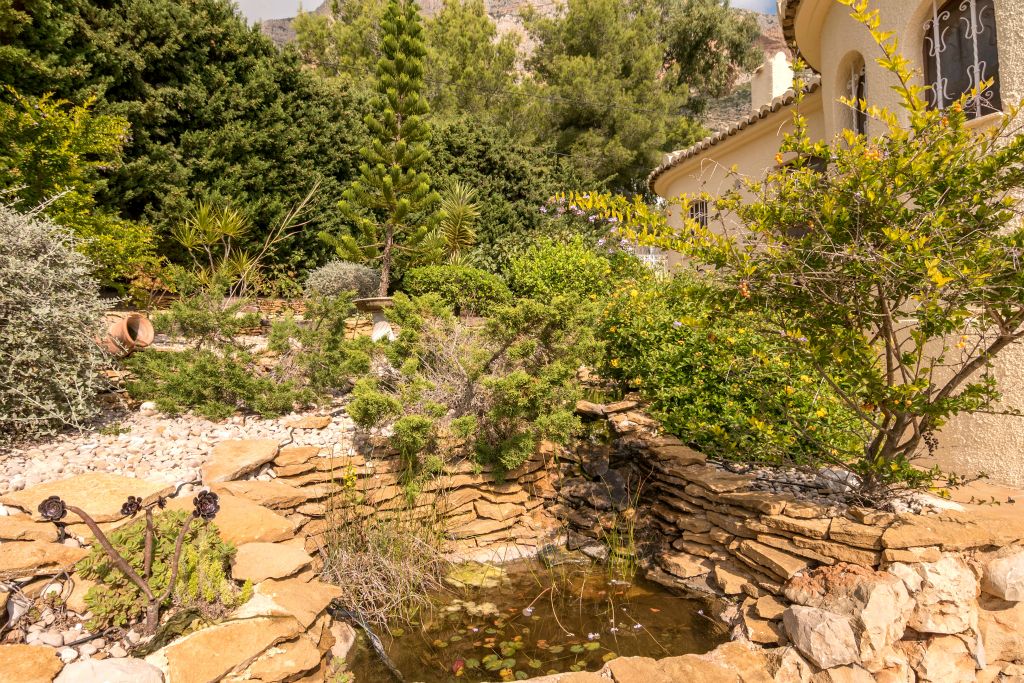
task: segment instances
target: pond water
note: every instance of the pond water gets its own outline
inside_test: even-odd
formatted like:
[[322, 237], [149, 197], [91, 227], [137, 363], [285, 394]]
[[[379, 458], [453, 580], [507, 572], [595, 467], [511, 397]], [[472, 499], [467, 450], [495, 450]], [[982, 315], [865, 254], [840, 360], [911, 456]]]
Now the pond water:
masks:
[[[727, 639], [724, 628], [709, 617], [710, 605], [699, 599], [680, 597], [655, 584], [637, 578], [629, 582], [610, 579], [604, 567], [597, 565], [547, 567], [533, 562], [505, 566], [506, 574], [491, 587], [453, 590], [435, 596], [435, 608], [414, 624], [391, 624], [391, 634], [380, 633], [385, 650], [408, 683], [511, 681], [558, 672], [597, 670], [616, 656], [643, 656], [656, 657], [706, 652]], [[359, 683], [390, 683], [396, 679], [364, 643], [349, 663]]]

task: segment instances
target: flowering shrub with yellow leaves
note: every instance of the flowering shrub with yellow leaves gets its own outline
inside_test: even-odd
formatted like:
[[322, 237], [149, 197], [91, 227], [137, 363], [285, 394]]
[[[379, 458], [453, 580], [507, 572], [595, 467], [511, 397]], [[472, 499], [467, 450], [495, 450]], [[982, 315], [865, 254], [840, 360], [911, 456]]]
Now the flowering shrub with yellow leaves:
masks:
[[[991, 368], [993, 359], [1024, 337], [1024, 232], [1020, 220], [1024, 187], [1024, 139], [1016, 106], [982, 126], [970, 126], [965, 110], [992, 83], [986, 83], [941, 112], [928, 107], [923, 88], [867, 0], [841, 0], [872, 35], [879, 49], [878, 64], [888, 71], [902, 102], [898, 112], [856, 102], [882, 134], [870, 137], [846, 131], [835, 141], [812, 141], [797, 100], [793, 132], [785, 136], [779, 152], [785, 162], [759, 180], [737, 176], [737, 188], [722, 195], [683, 198], [668, 210], [681, 213], [674, 229], [662, 214], [633, 199], [594, 196], [587, 208], [617, 219], [624, 237], [681, 251], [698, 263], [712, 267], [713, 276], [739, 310], [756, 311], [783, 346], [777, 349], [788, 361], [809, 367], [859, 420], [864, 438], [833, 445], [863, 478], [865, 491], [881, 495], [895, 487], [935, 485], [942, 474], [912, 467], [913, 458], [936, 447], [940, 429], [954, 414], [984, 410], [1019, 414], [1014, 405], [1002, 406]], [[698, 198], [710, 202], [710, 228], [686, 218], [688, 203]]]
[[857, 419], [813, 367], [787, 353], [787, 341], [766, 331], [766, 323], [759, 315], [722, 306], [720, 291], [688, 274], [652, 287], [622, 286], [609, 297], [597, 329], [606, 351], [600, 374], [637, 388], [650, 402], [650, 409], [665, 428], [712, 456], [743, 461], [754, 460], [772, 464], [801, 465], [825, 462], [839, 464], [846, 453], [855, 448], [864, 435]]

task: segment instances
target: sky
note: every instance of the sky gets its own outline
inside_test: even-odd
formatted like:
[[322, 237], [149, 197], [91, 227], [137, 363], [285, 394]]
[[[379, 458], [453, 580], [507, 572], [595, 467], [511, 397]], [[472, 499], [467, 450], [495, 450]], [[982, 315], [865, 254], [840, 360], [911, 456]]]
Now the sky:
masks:
[[[290, 17], [295, 16], [299, 7], [301, 0], [236, 0], [243, 13], [251, 21]], [[776, 11], [775, 0], [733, 0], [731, 4], [734, 7], [759, 11], [772, 14]], [[313, 10], [320, 4], [320, 0], [306, 0], [301, 4], [305, 10]]]

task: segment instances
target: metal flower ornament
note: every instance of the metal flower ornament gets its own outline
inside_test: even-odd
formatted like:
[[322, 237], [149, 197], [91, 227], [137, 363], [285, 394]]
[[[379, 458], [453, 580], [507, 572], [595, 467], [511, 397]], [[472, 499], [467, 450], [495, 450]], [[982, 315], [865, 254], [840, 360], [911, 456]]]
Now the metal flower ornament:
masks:
[[166, 588], [162, 593], [155, 593], [149, 583], [152, 576], [155, 542], [155, 530], [153, 518], [153, 509], [166, 507], [166, 498], [160, 497], [148, 504], [144, 504], [143, 498], [130, 495], [120, 509], [122, 516], [133, 518], [144, 512], [146, 526], [144, 541], [143, 564], [141, 575], [111, 543], [103, 531], [89, 514], [77, 506], [67, 505], [59, 496], [50, 496], [40, 503], [37, 509], [42, 518], [56, 524], [63, 534], [64, 520], [69, 512], [79, 517], [88, 527], [115, 567], [120, 571], [142, 591], [147, 601], [145, 631], [152, 634], [159, 625], [161, 606], [170, 598], [177, 580], [183, 544], [194, 522], [201, 519], [205, 524], [214, 519], [220, 508], [218, 494], [203, 490], [193, 500], [194, 509], [184, 520], [175, 542], [173, 555], [169, 564], [171, 575]]

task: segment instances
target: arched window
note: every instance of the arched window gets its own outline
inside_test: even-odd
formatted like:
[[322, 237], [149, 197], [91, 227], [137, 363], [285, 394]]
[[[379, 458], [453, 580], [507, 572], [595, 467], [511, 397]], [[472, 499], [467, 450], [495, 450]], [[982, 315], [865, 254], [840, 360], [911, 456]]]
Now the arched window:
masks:
[[994, 0], [933, 0], [931, 17], [924, 23], [924, 59], [927, 84], [931, 86], [927, 94], [929, 105], [938, 108], [944, 108], [984, 81], [994, 79], [992, 86], [968, 102], [967, 113], [971, 119], [1001, 110], [999, 71]]
[[867, 116], [866, 107], [862, 104], [867, 100], [866, 83], [866, 69], [863, 57], [857, 55], [850, 61], [846, 78], [846, 85], [844, 95], [849, 102], [850, 116], [849, 129], [861, 135], [867, 135]]

